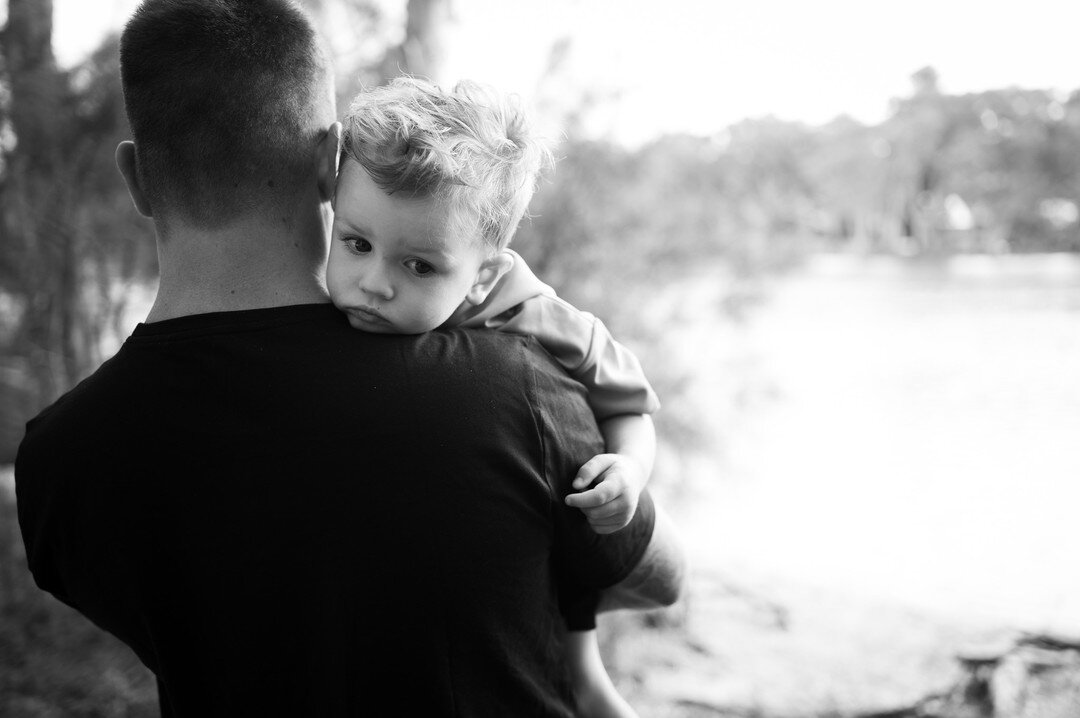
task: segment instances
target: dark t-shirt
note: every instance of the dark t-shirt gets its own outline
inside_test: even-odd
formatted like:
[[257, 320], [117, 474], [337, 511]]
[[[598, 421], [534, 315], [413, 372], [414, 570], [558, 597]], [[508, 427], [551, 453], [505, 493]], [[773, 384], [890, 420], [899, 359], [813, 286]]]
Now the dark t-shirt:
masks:
[[114, 358], [30, 423], [15, 465], [19, 515], [31, 568], [38, 584], [126, 642], [158, 676], [165, 716], [383, 716], [569, 716], [570, 694], [561, 654], [564, 629], [558, 608], [557, 583], [608, 586], [627, 576], [652, 536], [653, 512], [647, 495], [631, 527], [605, 537], [591, 532], [580, 513], [562, 504], [577, 467], [603, 446], [582, 390], [529, 338], [459, 329], [410, 337], [355, 332], [331, 305], [302, 306], [191, 316], [138, 327]]

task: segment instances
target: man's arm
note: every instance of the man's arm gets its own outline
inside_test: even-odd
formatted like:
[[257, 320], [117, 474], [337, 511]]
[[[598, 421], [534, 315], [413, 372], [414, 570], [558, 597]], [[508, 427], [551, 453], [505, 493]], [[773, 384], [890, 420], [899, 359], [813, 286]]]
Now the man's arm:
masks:
[[597, 610], [601, 612], [622, 609], [654, 609], [672, 605], [679, 599], [685, 588], [688, 567], [685, 555], [671, 520], [659, 505], [654, 505], [655, 521], [652, 536], [639, 562], [622, 581], [602, 591]]
[[584, 387], [572, 379], [548, 356], [533, 353], [534, 399], [537, 403], [536, 424], [541, 428], [544, 472], [553, 502], [551, 515], [554, 521], [554, 551], [558, 580], [582, 590], [598, 590], [605, 594], [601, 606], [607, 610], [619, 608], [655, 608], [673, 603], [680, 597], [687, 572], [685, 559], [670, 520], [665, 513], [658, 511], [648, 490], [639, 496], [638, 509], [628, 525], [616, 532], [602, 535], [594, 532], [581, 512], [565, 504], [565, 497], [573, 491], [572, 482], [582, 462], [602, 450], [603, 442], [593, 414], [586, 403]]

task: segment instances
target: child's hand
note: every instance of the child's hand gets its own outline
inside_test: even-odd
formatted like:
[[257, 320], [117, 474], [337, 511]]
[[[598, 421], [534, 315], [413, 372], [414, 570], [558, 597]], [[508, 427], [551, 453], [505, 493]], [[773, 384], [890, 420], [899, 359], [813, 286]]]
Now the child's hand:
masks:
[[602, 454], [592, 458], [582, 466], [572, 484], [575, 489], [585, 489], [596, 481], [597, 485], [588, 490], [567, 496], [565, 504], [582, 510], [594, 531], [600, 534], [612, 533], [626, 526], [635, 514], [640, 494], [645, 482], [644, 472], [637, 462], [625, 456], [617, 454]]

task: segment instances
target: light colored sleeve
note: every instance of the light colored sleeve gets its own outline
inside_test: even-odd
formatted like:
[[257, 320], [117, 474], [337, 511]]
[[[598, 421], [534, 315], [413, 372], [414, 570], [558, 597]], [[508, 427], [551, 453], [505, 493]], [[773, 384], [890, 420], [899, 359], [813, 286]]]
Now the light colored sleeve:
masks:
[[659, 401], [634, 354], [615, 340], [602, 322], [591, 314], [580, 310], [556, 296], [543, 294], [528, 299], [515, 306], [516, 311], [505, 312], [499, 325], [490, 327], [502, 331], [533, 336], [572, 376], [586, 387], [589, 403], [598, 420], [622, 414], [651, 414], [659, 408]]
[[500, 281], [484, 303], [472, 309], [459, 326], [490, 329], [535, 337], [567, 372], [586, 387], [590, 406], [598, 420], [622, 414], [649, 414], [656, 411], [660, 404], [635, 355], [614, 339], [601, 321], [591, 314], [580, 310], [558, 297], [553, 289], [538, 279], [520, 256], [510, 250], [505, 250], [514, 257], [514, 266]]

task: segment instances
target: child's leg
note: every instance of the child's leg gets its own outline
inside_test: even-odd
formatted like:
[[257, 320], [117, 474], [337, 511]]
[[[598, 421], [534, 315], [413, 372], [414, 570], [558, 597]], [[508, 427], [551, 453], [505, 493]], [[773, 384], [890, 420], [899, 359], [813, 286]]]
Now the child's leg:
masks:
[[618, 693], [602, 663], [596, 630], [587, 631], [569, 631], [566, 643], [566, 657], [570, 670], [578, 718], [638, 718], [638, 715]]

